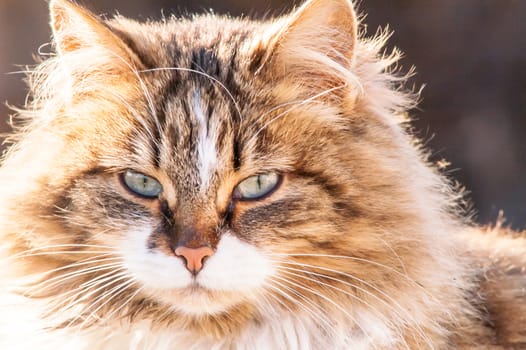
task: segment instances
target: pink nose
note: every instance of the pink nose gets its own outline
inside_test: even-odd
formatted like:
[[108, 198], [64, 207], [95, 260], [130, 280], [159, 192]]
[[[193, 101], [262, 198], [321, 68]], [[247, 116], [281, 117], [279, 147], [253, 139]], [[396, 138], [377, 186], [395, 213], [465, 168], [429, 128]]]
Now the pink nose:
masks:
[[205, 246], [198, 248], [190, 248], [183, 246], [181, 246], [175, 249], [175, 254], [180, 257], [182, 257], [185, 261], [187, 269], [194, 274], [196, 274], [201, 270], [206, 259], [214, 254], [214, 251], [210, 248]]

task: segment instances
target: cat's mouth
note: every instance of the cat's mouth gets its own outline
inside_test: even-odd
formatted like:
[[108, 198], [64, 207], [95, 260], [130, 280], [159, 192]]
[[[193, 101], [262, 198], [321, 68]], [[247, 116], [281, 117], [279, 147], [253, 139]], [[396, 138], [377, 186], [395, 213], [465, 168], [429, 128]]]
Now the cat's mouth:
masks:
[[214, 254], [205, 260], [201, 269], [189, 269], [180, 257], [166, 254], [160, 251], [146, 249], [144, 242], [147, 242], [151, 232], [151, 227], [144, 227], [132, 230], [119, 248], [124, 261], [124, 265], [131, 276], [142, 286], [142, 290], [145, 295], [166, 305], [172, 310], [193, 315], [201, 315], [223, 313], [239, 305], [254, 305], [268, 277], [274, 275], [274, 268], [269, 259], [255, 247], [241, 241], [233, 235], [223, 234]]

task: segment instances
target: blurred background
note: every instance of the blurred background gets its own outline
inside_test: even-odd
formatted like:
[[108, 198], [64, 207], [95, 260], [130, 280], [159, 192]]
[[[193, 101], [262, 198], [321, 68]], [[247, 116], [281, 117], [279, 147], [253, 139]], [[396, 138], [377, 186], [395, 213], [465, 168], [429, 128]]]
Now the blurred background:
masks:
[[[418, 87], [425, 84], [419, 109], [412, 111], [415, 129], [433, 151], [433, 160], [444, 158], [452, 162], [450, 175], [465, 185], [476, 209], [478, 222], [485, 224], [495, 221], [500, 209], [515, 229], [526, 229], [526, 0], [360, 0], [358, 4], [360, 12], [368, 14], [364, 20], [369, 34], [374, 34], [379, 26], [389, 25], [395, 31], [389, 45], [400, 47], [405, 54], [402, 64], [406, 70], [414, 64], [418, 73], [410, 83]], [[26, 90], [21, 74], [7, 74], [21, 69], [20, 65], [31, 64], [40, 46], [50, 40], [46, 0], [0, 0], [0, 123], [0, 132], [6, 132], [9, 111], [4, 102], [22, 107]], [[289, 0], [193, 0], [83, 0], [84, 4], [96, 13], [111, 15], [117, 11], [123, 15], [140, 19], [159, 18], [162, 10], [165, 14], [210, 11], [261, 18], [283, 13], [296, 4]], [[44, 47], [43, 52], [49, 52], [49, 47]]]

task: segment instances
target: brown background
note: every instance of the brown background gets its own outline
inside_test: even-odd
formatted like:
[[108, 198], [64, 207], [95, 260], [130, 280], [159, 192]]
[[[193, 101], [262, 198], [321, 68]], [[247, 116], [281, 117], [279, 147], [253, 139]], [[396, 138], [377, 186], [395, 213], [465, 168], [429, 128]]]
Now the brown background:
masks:
[[[379, 25], [389, 24], [395, 31], [390, 43], [401, 48], [407, 54], [402, 63], [406, 68], [414, 64], [418, 72], [413, 82], [418, 86], [426, 84], [420, 109], [413, 111], [416, 129], [432, 150], [434, 159], [446, 158], [452, 162], [452, 175], [470, 189], [479, 222], [486, 223], [495, 219], [500, 208], [515, 228], [526, 228], [526, 0], [361, 0], [359, 6], [361, 11], [368, 14], [365, 20], [369, 33], [374, 33]], [[23, 104], [25, 89], [21, 74], [5, 74], [19, 70], [17, 65], [32, 64], [32, 54], [37, 52], [40, 45], [49, 41], [50, 36], [47, 23], [46, 2], [42, 0], [0, 0], [0, 101], [19, 106]], [[281, 13], [293, 5], [292, 1], [278, 0], [224, 1], [144, 0], [84, 0], [85, 4], [97, 13], [113, 14], [117, 8], [121, 14], [141, 19], [159, 18], [162, 8], [164, 13], [201, 12], [213, 8], [216, 13], [245, 14], [256, 17]], [[0, 130], [7, 130], [8, 109], [3, 104], [0, 108]], [[43, 52], [48, 52], [50, 47], [42, 47]]]

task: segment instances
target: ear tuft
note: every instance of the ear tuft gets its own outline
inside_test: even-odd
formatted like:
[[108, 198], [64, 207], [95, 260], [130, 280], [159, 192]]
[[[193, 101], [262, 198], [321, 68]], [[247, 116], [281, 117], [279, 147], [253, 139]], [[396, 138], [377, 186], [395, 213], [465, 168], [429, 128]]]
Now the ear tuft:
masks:
[[[348, 0], [310, 0], [303, 4], [292, 16], [288, 24], [283, 30], [281, 47], [293, 49], [295, 44], [297, 46], [314, 49], [332, 48], [332, 54], [337, 54], [341, 59], [352, 60], [353, 56], [353, 52], [357, 38], [357, 31], [358, 25], [354, 9], [352, 3]], [[326, 53], [330, 55], [331, 51]]]
[[86, 9], [76, 4], [69, 0], [51, 0], [49, 6], [54, 41], [57, 51], [60, 55], [76, 51], [83, 48], [94, 47], [103, 47], [110, 50], [118, 52], [127, 51], [126, 46], [121, 39], [116, 36], [102, 20]]

